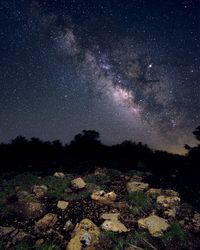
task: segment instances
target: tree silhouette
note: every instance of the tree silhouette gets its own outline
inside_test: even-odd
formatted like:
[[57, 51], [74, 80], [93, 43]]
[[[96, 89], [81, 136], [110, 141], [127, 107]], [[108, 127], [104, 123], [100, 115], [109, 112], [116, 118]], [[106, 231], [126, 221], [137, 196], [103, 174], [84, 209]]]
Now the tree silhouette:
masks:
[[83, 130], [82, 133], [80, 133], [76, 135], [75, 134], [74, 140], [71, 141], [71, 145], [82, 145], [80, 144], [89, 145], [87, 146], [92, 145], [99, 145], [101, 143], [99, 139], [100, 137], [99, 132], [98, 132], [94, 130]]
[[196, 139], [200, 141], [200, 126], [198, 126], [195, 131], [193, 131], [194, 136], [195, 134]]

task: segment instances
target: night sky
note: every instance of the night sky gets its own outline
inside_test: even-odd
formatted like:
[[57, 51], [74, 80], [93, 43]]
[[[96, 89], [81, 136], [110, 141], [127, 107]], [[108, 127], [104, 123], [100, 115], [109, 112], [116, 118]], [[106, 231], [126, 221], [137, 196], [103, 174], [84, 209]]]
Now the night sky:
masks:
[[59, 139], [63, 142], [67, 143], [78, 133], [84, 129], [96, 130], [100, 132], [102, 142], [108, 144], [120, 143], [125, 140], [141, 141], [156, 149], [164, 149], [171, 152], [182, 153], [186, 143], [191, 145], [195, 142], [192, 132], [200, 123], [200, 0], [194, 0], [100, 0], [51, 0], [47, 1], [15, 0], [0, 0], [0, 142], [6, 142], [20, 134], [28, 138], [38, 137], [44, 140], [50, 140]]

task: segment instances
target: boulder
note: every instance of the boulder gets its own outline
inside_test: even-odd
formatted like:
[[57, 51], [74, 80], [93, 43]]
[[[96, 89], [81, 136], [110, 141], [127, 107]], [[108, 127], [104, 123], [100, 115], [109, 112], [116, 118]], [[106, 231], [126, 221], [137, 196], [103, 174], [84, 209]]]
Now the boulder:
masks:
[[138, 220], [138, 225], [141, 229], [142, 228], [148, 229], [149, 233], [154, 237], [160, 237], [164, 234], [162, 233], [167, 230], [170, 226], [167, 220], [163, 219], [164, 218], [159, 217], [156, 215], [150, 215], [150, 216]]
[[107, 193], [105, 191], [101, 190], [100, 191], [96, 191], [92, 193], [91, 198], [96, 201], [103, 204], [108, 204], [108, 205], [113, 203], [116, 199], [117, 194], [116, 196], [115, 192], [111, 192]]
[[62, 172], [55, 172], [53, 176], [59, 178], [65, 178], [65, 174]]
[[101, 218], [106, 220], [104, 222], [101, 226], [102, 229], [108, 231], [116, 232], [120, 233], [123, 232], [127, 232], [130, 230], [126, 228], [124, 224], [121, 223], [118, 219], [118, 218], [120, 214], [118, 213], [104, 213], [106, 214], [102, 214], [101, 217]]
[[47, 214], [42, 218], [38, 221], [37, 221], [35, 225], [35, 229], [36, 231], [45, 230], [49, 228], [51, 228], [56, 224], [57, 220], [57, 215], [52, 213], [49, 213]]
[[149, 188], [149, 184], [147, 183], [135, 181], [131, 181], [127, 183], [127, 189], [128, 193], [131, 193], [140, 191], [144, 191], [148, 189]]
[[43, 185], [34, 185], [32, 189], [32, 191], [35, 195], [38, 199], [39, 198], [43, 196], [44, 196], [48, 189], [47, 186]]
[[91, 220], [87, 219], [83, 219], [79, 224], [77, 224], [72, 234], [72, 237], [66, 248], [68, 250], [83, 250], [81, 249], [93, 250], [95, 249], [95, 245], [98, 243], [100, 234], [100, 230], [99, 229]]
[[68, 207], [69, 203], [70, 202], [62, 201], [58, 201], [57, 206], [59, 208], [63, 210], [64, 210]]
[[71, 184], [74, 189], [82, 189], [86, 187], [86, 184], [84, 180], [80, 177], [78, 178], [77, 178], [71, 181]]

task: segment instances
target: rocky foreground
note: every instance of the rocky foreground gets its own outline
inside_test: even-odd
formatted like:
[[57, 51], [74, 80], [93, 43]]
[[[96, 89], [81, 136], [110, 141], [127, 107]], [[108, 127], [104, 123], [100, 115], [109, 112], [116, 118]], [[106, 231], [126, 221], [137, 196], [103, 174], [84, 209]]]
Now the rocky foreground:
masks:
[[133, 171], [123, 174], [115, 170], [108, 170], [98, 167], [94, 173], [81, 176], [75, 176], [60, 172], [56, 172], [50, 176], [40, 176], [36, 173], [26, 173], [11, 177], [7, 175], [1, 177], [0, 196], [0, 249], [65, 249], [70, 250], [91, 249], [122, 249], [130, 250], [153, 249], [200, 249], [200, 214], [193, 209], [190, 205], [182, 202], [179, 193], [170, 189], [162, 189], [162, 183], [160, 183], [160, 188], [151, 187], [146, 181], [148, 173], [144, 173]]

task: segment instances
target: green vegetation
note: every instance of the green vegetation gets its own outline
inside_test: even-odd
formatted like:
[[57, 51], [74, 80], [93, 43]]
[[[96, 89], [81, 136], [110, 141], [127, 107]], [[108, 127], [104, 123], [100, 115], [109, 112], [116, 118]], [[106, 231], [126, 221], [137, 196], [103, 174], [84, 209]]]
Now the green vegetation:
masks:
[[132, 170], [128, 171], [127, 175], [131, 176], [136, 175], [140, 177], [141, 177], [145, 174], [144, 173], [138, 170]]
[[120, 177], [118, 176], [122, 173], [120, 171], [115, 169], [109, 168], [107, 170], [108, 175], [112, 178], [112, 179], [116, 177]]
[[70, 184], [70, 181], [65, 179], [58, 178], [53, 176], [46, 176], [48, 177], [44, 177], [41, 181], [40, 179], [41, 183], [41, 184], [46, 185], [48, 187], [47, 196], [60, 199], [65, 199], [67, 198], [67, 194], [65, 190], [69, 188]]
[[[107, 231], [103, 232], [102, 231], [100, 238], [100, 243], [102, 242], [106, 242], [109, 246], [109, 249], [116, 250], [123, 250], [127, 247], [131, 245], [139, 246], [143, 245], [141, 246], [145, 245], [144, 239], [149, 240], [149, 234], [145, 231], [137, 231], [133, 233], [126, 235], [116, 233]], [[110, 244], [112, 245], [110, 247], [109, 243]], [[147, 249], [149, 248], [144, 248]]]
[[33, 250], [59, 250], [59, 247], [52, 243], [45, 243], [40, 246], [34, 248], [36, 249]]
[[110, 176], [108, 175], [88, 175], [90, 176], [86, 177], [86, 181], [87, 183], [91, 183], [96, 185], [100, 187], [100, 188], [104, 190], [106, 187], [106, 185], [109, 181], [110, 183]]
[[177, 221], [176, 221], [172, 223], [171, 222], [171, 226], [170, 229], [162, 236], [162, 240], [164, 243], [168, 243], [167, 242], [175, 239], [180, 242], [183, 243], [185, 243], [186, 239], [186, 234]]
[[41, 184], [46, 185], [48, 189], [47, 194], [48, 197], [56, 198], [58, 199], [73, 200], [77, 200], [89, 197], [91, 193], [86, 190], [81, 190], [76, 192], [68, 193], [67, 194], [67, 189], [71, 188], [70, 187], [70, 180], [58, 178], [53, 176], [46, 176], [48, 177], [44, 177], [41, 181]]
[[30, 246], [26, 243], [20, 242], [20, 243], [16, 245], [14, 249], [17, 250], [29, 250], [27, 249], [32, 250], [59, 250], [59, 247], [52, 243], [45, 243], [40, 246], [34, 246], [32, 247]]
[[25, 173], [19, 174], [15, 176], [10, 180], [9, 181], [9, 186], [11, 186], [15, 188], [17, 185], [19, 188], [19, 190], [24, 191], [30, 191], [31, 187], [34, 185], [39, 183], [39, 180], [37, 175], [33, 173], [27, 172], [23, 172]]
[[128, 235], [126, 240], [128, 244], [139, 245], [142, 243], [142, 244], [144, 243], [143, 240], [146, 239], [148, 240], [150, 237], [150, 236], [147, 231], [140, 230], [142, 231], [136, 231], [133, 233]]
[[72, 200], [70, 201], [74, 200], [78, 200], [82, 199], [89, 198], [91, 194], [92, 193], [86, 190], [80, 190], [82, 191], [78, 191], [77, 193], [68, 194], [67, 193], [66, 198], [68, 201]]
[[130, 212], [134, 214], [135, 215], [139, 215], [144, 214], [150, 209], [152, 209], [153, 203], [152, 205], [152, 201], [148, 195], [141, 191], [137, 191], [139, 192], [135, 192], [127, 195], [126, 200], [132, 207], [131, 209], [130, 207]]

